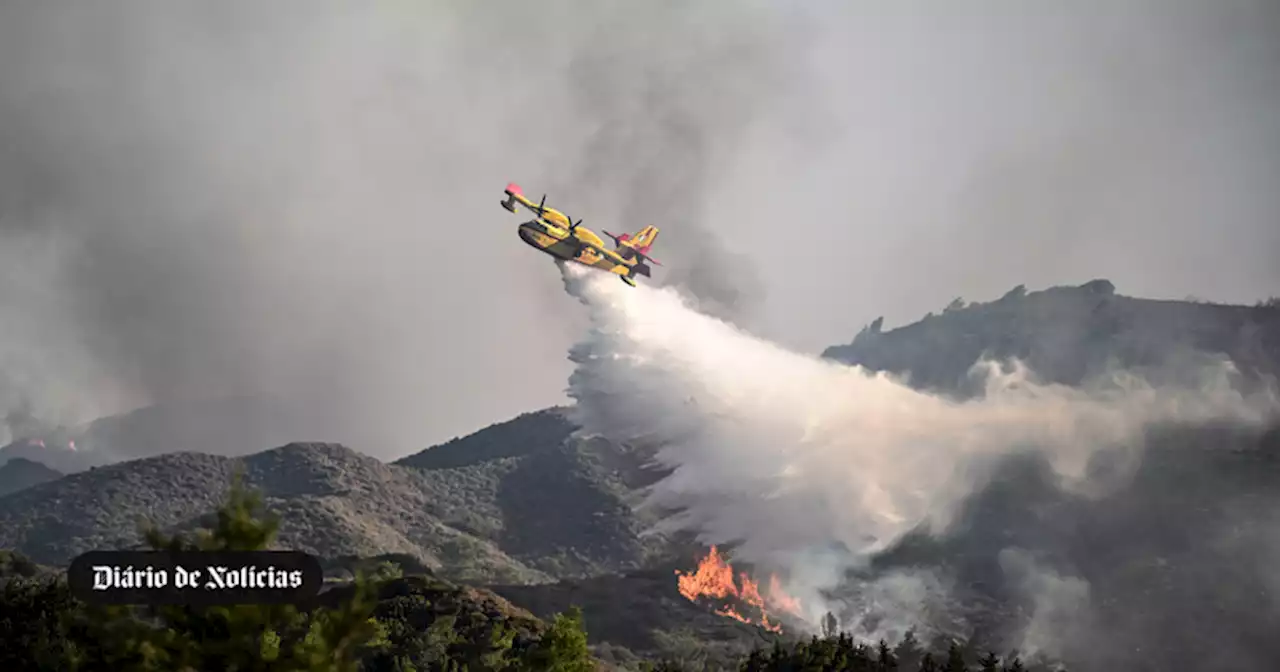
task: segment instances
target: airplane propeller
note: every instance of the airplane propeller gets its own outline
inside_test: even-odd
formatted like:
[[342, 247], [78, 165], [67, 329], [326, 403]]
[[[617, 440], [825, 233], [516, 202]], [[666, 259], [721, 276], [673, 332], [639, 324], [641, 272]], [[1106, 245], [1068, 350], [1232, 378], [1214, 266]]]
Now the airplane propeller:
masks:
[[545, 193], [539, 203], [537, 211], [539, 218], [544, 214], [544, 208], [546, 197]]
[[585, 246], [581, 240], [577, 238], [574, 234], [575, 229], [580, 225], [581, 225], [583, 220], [580, 219], [576, 222], [574, 222], [572, 217], [566, 214], [565, 215], [565, 219], [568, 224], [567, 230], [569, 234], [568, 239], [575, 247], [576, 252], [575, 255], [581, 255]]

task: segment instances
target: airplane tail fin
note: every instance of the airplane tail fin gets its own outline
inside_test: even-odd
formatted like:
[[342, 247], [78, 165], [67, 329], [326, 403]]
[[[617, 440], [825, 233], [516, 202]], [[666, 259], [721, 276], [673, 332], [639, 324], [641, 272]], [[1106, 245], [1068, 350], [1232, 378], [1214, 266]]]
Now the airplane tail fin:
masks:
[[648, 255], [649, 251], [656, 240], [660, 229], [651, 225], [643, 228], [630, 238], [630, 244], [636, 252], [641, 263], [639, 266], [645, 267], [640, 272], [647, 277], [649, 274], [649, 268], [643, 262], [650, 262], [657, 265], [663, 265]]
[[628, 239], [636, 249], [643, 253], [647, 253], [657, 238], [659, 231], [657, 227], [650, 225], [643, 228]]

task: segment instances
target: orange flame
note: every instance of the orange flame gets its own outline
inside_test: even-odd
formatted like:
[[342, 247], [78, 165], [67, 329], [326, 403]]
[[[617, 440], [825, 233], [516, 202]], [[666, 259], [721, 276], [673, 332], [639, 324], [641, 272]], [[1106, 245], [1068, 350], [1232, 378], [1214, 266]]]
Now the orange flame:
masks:
[[776, 575], [770, 575], [768, 599], [761, 595], [758, 582], [754, 581], [745, 572], [740, 574], [736, 583], [734, 579], [734, 570], [713, 545], [707, 555], [699, 561], [697, 569], [690, 574], [676, 570], [678, 589], [682, 596], [691, 601], [697, 602], [699, 598], [719, 600], [733, 599], [741, 603], [738, 607], [749, 605], [751, 613], [759, 612], [759, 620], [753, 620], [733, 605], [722, 605], [714, 613], [746, 623], [757, 625], [773, 632], [781, 632], [781, 625], [770, 621], [770, 610], [779, 610], [796, 616], [800, 614], [800, 602], [784, 592]]
[[770, 576], [769, 594], [774, 607], [796, 617], [801, 617], [801, 606], [800, 601], [784, 592], [775, 574]]

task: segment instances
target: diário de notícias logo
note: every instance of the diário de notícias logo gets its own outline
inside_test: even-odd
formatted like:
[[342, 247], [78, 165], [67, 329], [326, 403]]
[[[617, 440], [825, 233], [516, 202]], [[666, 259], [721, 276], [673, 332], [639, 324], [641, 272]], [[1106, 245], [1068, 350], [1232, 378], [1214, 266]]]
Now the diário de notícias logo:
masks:
[[323, 572], [317, 557], [296, 551], [92, 551], [75, 558], [68, 569], [68, 583], [75, 596], [87, 602], [102, 604], [196, 604], [203, 605], [304, 603], [316, 597], [323, 583]]

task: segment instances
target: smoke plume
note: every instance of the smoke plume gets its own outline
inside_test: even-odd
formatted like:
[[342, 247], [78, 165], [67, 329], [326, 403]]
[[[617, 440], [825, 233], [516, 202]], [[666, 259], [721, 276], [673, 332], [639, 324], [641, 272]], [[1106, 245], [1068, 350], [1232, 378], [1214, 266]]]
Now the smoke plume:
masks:
[[[1274, 416], [1274, 394], [1243, 394], [1232, 387], [1230, 366], [1203, 370], [1196, 386], [1156, 386], [1121, 372], [1079, 388], [1037, 383], [1024, 367], [987, 366], [984, 394], [965, 402], [917, 391], [892, 377], [791, 352], [696, 311], [670, 290], [625, 287], [609, 278], [566, 268], [566, 287], [587, 306], [591, 335], [574, 347], [570, 391], [582, 431], [617, 441], [659, 446], [655, 460], [672, 471], [649, 491], [646, 505], [673, 512], [665, 521], [667, 528], [696, 532], [707, 544], [736, 544], [735, 557], [789, 574], [787, 592], [807, 602], [814, 623], [825, 609], [849, 613], [851, 604], [836, 599], [850, 573], [866, 575], [852, 609], [875, 636], [930, 618], [925, 610], [947, 611], [949, 577], [925, 567], [868, 576], [872, 561], [916, 532], [942, 536], [952, 530], [970, 498], [985, 487], [1006, 458], [1018, 456], [1044, 459], [1064, 491], [1085, 499], [1105, 497], [1128, 484], [1112, 469], [1098, 479], [1094, 457], [1105, 454], [1114, 465], [1136, 462], [1150, 428], [1169, 424], [1224, 423], [1257, 426]], [[1088, 595], [1076, 579], [1059, 577], [1012, 550], [1003, 559], [1010, 581], [1039, 601], [1023, 647], [1047, 652], [1044, 633], [1063, 633], [1056, 620], [1085, 613], [1077, 607]]]
[[267, 417], [235, 420], [214, 439], [196, 443], [177, 432], [142, 452], [193, 449], [246, 452], [297, 439], [339, 440], [379, 456], [394, 456], [521, 412], [563, 401], [557, 382], [568, 369], [561, 355], [576, 329], [550, 260], [519, 243], [512, 219], [496, 206], [503, 185], [514, 179], [597, 228], [622, 231], [652, 222], [664, 228], [659, 256], [674, 283], [710, 304], [740, 315], [755, 292], [745, 262], [730, 258], [704, 221], [709, 190], [754, 117], [767, 107], [752, 88], [772, 81], [778, 32], [788, 30], [762, 5], [687, 8], [684, 3], [542, 2], [536, 10], [512, 2], [282, 2], [158, 3], [130, 0], [106, 4], [54, 1], [0, 7], [0, 305], [6, 330], [0, 350], [0, 411], [21, 407], [50, 425], [73, 425], [147, 405], [256, 399]]
[[6, 330], [0, 352], [0, 402], [61, 426], [154, 403], [267, 398], [298, 420], [219, 439], [231, 451], [247, 451], [290, 440], [337, 439], [379, 456], [397, 455], [521, 412], [563, 401], [558, 382], [571, 368], [562, 356], [580, 326], [551, 265], [513, 236], [513, 219], [495, 206], [502, 185], [514, 180], [598, 230], [660, 225], [655, 281], [677, 287], [701, 310], [810, 350], [839, 342], [874, 314], [896, 322], [944, 306], [955, 294], [994, 295], [1019, 282], [1042, 286], [1102, 275], [1141, 295], [1256, 300], [1275, 286], [1277, 62], [1274, 3], [1145, 1], [1043, 10], [1004, 0], [925, 10], [914, 3], [642, 2], [388, 0], [355, 4], [333, 0], [187, 2], [46, 0], [0, 5], [0, 300]]

